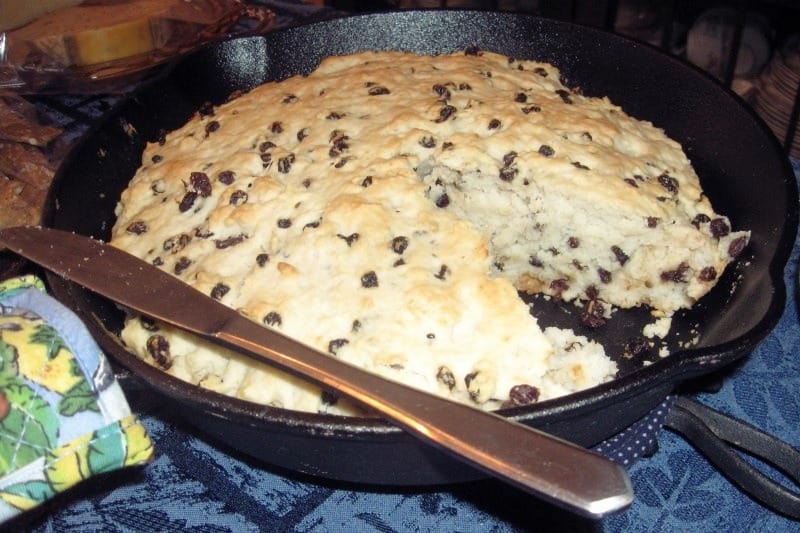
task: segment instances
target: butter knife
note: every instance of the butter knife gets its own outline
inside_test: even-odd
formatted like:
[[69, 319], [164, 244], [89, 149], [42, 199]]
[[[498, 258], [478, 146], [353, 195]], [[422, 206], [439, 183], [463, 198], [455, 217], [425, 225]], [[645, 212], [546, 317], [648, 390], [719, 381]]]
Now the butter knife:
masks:
[[633, 497], [629, 476], [623, 467], [596, 453], [501, 416], [420, 391], [375, 375], [262, 326], [152, 265], [101, 241], [65, 231], [36, 227], [19, 227], [0, 230], [0, 244], [59, 275], [124, 306], [199, 335], [251, 357], [312, 380], [323, 387], [338, 391], [374, 410], [409, 433], [482, 471], [543, 499], [584, 516], [597, 518], [629, 506]]

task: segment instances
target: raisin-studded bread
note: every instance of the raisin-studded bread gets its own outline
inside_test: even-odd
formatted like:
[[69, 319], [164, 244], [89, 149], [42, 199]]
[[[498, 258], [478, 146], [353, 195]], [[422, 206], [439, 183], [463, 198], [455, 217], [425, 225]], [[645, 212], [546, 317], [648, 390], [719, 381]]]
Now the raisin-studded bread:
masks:
[[[614, 377], [615, 366], [597, 343], [564, 330], [540, 329], [516, 290], [541, 291], [566, 300], [586, 299], [624, 307], [647, 305], [663, 315], [691, 304], [710, 289], [727, 264], [747, 242], [748, 234], [732, 231], [727, 219], [713, 212], [682, 149], [651, 124], [634, 120], [606, 99], [584, 97], [564, 87], [554, 66], [470, 50], [464, 53], [431, 57], [399, 52], [370, 52], [326, 59], [314, 73], [267, 84], [215, 108], [206, 105], [188, 124], [145, 148], [142, 166], [121, 198], [111, 243], [158, 265], [256, 321], [384, 376], [486, 408], [543, 400], [595, 385]], [[140, 356], [186, 380], [253, 401], [308, 411], [329, 410], [335, 399], [294, 379], [150, 321], [131, 317], [122, 336]]]

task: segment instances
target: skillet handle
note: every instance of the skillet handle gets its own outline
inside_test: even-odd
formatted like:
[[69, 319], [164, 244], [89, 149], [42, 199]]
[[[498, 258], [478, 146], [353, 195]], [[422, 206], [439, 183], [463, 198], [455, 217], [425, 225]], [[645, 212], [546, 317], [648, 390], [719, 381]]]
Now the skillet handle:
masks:
[[686, 440], [704, 454], [708, 461], [716, 467], [745, 493], [768, 508], [794, 519], [800, 519], [800, 492], [793, 491], [771, 479], [742, 458], [735, 448], [774, 466], [793, 481], [796, 485], [800, 486], [800, 451], [780, 440], [743, 421], [730, 417], [685, 397], [678, 397], [663, 425], [684, 436]]

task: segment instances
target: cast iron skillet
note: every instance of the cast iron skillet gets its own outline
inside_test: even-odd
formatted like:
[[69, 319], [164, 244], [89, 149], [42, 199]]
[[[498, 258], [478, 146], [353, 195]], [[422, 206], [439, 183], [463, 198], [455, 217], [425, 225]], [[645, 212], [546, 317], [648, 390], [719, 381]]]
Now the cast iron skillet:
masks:
[[[312, 71], [322, 57], [368, 49], [397, 49], [427, 53], [457, 51], [472, 46], [517, 57], [550, 61], [561, 69], [569, 84], [589, 95], [606, 95], [635, 117], [652, 121], [685, 146], [716, 209], [730, 216], [735, 228], [750, 228], [753, 240], [740, 261], [723, 276], [718, 287], [691, 311], [676, 316], [670, 341], [674, 346], [699, 334], [697, 345], [661, 359], [652, 350], [632, 359], [620, 358], [620, 378], [597, 388], [533, 406], [509, 410], [503, 414], [585, 446], [593, 445], [619, 432], [649, 412], [687, 379], [710, 373], [747, 355], [770, 332], [782, 313], [786, 295], [781, 275], [794, 239], [798, 217], [796, 183], [787, 160], [769, 130], [732, 94], [697, 70], [646, 45], [592, 29], [524, 15], [466, 11], [403, 11], [336, 19], [253, 37], [239, 38], [210, 45], [176, 63], [166, 76], [148, 85], [117, 107], [89, 133], [61, 167], [50, 195], [45, 225], [108, 239], [118, 196], [138, 166], [144, 144], [183, 124], [204, 102], [220, 103], [236, 90], [247, 90], [263, 82]], [[111, 356], [160, 391], [181, 415], [212, 435], [239, 450], [280, 467], [337, 480], [386, 485], [423, 485], [455, 482], [478, 478], [480, 474], [423, 445], [381, 419], [315, 415], [265, 407], [215, 394], [173, 379], [125, 352], [114, 334], [120, 328], [121, 314], [113, 304], [59, 278], [49, 278], [54, 294], [81, 315], [98, 341]], [[605, 328], [592, 333], [618, 355], [648, 317], [645, 311], [620, 312]], [[540, 322], [582, 329], [575, 309], [536, 302]], [[643, 360], [656, 361], [644, 367]]]

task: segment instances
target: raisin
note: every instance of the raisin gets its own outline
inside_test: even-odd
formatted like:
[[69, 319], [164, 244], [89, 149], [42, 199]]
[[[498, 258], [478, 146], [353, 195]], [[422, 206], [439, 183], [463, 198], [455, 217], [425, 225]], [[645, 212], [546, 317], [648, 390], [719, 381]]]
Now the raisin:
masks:
[[312, 182], [313, 181], [309, 178], [306, 178], [301, 182], [304, 188], [308, 189], [310, 186]]
[[592, 299], [587, 301], [584, 305], [580, 315], [581, 324], [593, 329], [601, 327], [606, 324], [606, 320], [604, 317], [604, 308], [603, 303], [595, 299]]
[[531, 105], [521, 108], [521, 110], [526, 115], [534, 112], [536, 113], [541, 112], [542, 108], [540, 106], [536, 105]]
[[198, 109], [198, 115], [201, 117], [210, 116], [214, 116], [214, 108], [212, 103], [206, 100]]
[[712, 235], [716, 238], [720, 238], [726, 236], [730, 233], [730, 227], [724, 219], [720, 218], [717, 218], [710, 221], [710, 228]]
[[282, 104], [295, 103], [298, 99], [297, 95], [292, 94], [288, 94], [284, 96], [284, 97], [281, 101]]
[[339, 349], [349, 343], [349, 340], [343, 338], [339, 338], [330, 341], [328, 345], [328, 352], [332, 354], [332, 355], [336, 355]]
[[456, 385], [456, 380], [454, 375], [451, 370], [444, 366], [439, 366], [436, 376], [437, 381], [438, 381], [444, 385], [450, 390], [454, 389]]
[[502, 124], [500, 120], [495, 118], [490, 121], [488, 125], [488, 129], [491, 130], [500, 128]]
[[441, 264], [439, 271], [433, 276], [437, 278], [437, 279], [444, 280], [446, 279], [450, 272], [448, 266], [443, 264], [442, 266]]
[[535, 73], [542, 77], [546, 77], [549, 75], [548, 74], [547, 70], [542, 67], [536, 67], [534, 70]]
[[202, 197], [209, 197], [212, 193], [212, 189], [210, 180], [207, 174], [203, 172], [192, 172], [190, 175], [190, 189], [198, 193]]
[[582, 140], [587, 141], [592, 141], [593, 139], [592, 135], [588, 132], [584, 131], [586, 132], [582, 132], [581, 135]]
[[145, 234], [148, 230], [147, 223], [141, 220], [137, 220], [128, 225], [126, 229], [126, 232], [137, 235]]
[[191, 265], [192, 261], [187, 257], [183, 256], [175, 263], [174, 268], [174, 272], [177, 276], [181, 274]]
[[613, 245], [611, 248], [611, 250], [617, 260], [620, 264], [620, 265], [624, 266], [629, 259], [629, 257], [619, 246]]
[[349, 144], [346, 141], [350, 138], [340, 130], [332, 130], [329, 140], [332, 146], [329, 152], [329, 157], [334, 158], [340, 155], [349, 148]]
[[161, 335], [151, 335], [146, 342], [146, 348], [148, 353], [158, 365], [158, 366], [167, 371], [172, 365], [172, 357], [170, 353], [170, 345], [167, 339]]
[[219, 300], [225, 296], [230, 290], [229, 286], [219, 281], [212, 289], [210, 295], [214, 300]]
[[452, 117], [457, 111], [455, 107], [450, 105], [445, 105], [440, 109], [438, 117], [435, 120], [436, 123], [441, 123], [446, 121]]
[[638, 188], [638, 184], [636, 182], [633, 178], [624, 178], [624, 181], [631, 186], [635, 188]]
[[230, 170], [226, 170], [220, 172], [217, 177], [220, 182], [226, 185], [231, 185], [234, 181], [236, 176], [234, 171]]
[[444, 85], [440, 84], [436, 84], [432, 86], [432, 90], [439, 96], [445, 99], [449, 99], [451, 96], [449, 89]]
[[386, 95], [391, 93], [391, 92], [388, 88], [381, 86], [373, 86], [368, 89], [368, 94], [371, 96]]
[[527, 96], [524, 92], [520, 92], [515, 95], [514, 101], [518, 103], [526, 103], [527, 101]]
[[575, 167], [582, 170], [589, 170], [591, 169], [587, 166], [579, 162], [575, 161], [575, 162], [570, 163]]
[[735, 239], [729, 244], [728, 251], [728, 255], [732, 258], [738, 257], [747, 245], [747, 237], [742, 236]]
[[518, 173], [518, 168], [511, 166], [513, 167], [504, 167], [500, 169], [499, 174], [499, 178], [503, 181], [508, 182], [512, 182]]
[[540, 395], [540, 390], [535, 386], [524, 384], [520, 384], [512, 387], [509, 392], [509, 407], [512, 407], [528, 405], [538, 402]]
[[163, 242], [162, 247], [164, 251], [168, 251], [174, 254], [178, 253], [182, 250], [188, 245], [191, 240], [191, 236], [185, 233], [182, 233], [171, 237], [167, 239]]
[[282, 218], [277, 221], [277, 226], [282, 229], [286, 229], [290, 227], [291, 227], [292, 223], [291, 219], [286, 218]]
[[647, 227], [650, 228], [656, 228], [660, 222], [660, 218], [656, 217], [647, 217]]
[[340, 397], [337, 393], [329, 391], [323, 390], [321, 393], [321, 402], [326, 405], [336, 405], [338, 402]]
[[599, 294], [597, 289], [594, 285], [590, 285], [585, 289], [585, 293], [588, 299], [590, 300], [597, 299]]
[[356, 333], [361, 330], [362, 326], [362, 323], [357, 319], [352, 322], [351, 329], [352, 333]]
[[530, 256], [528, 262], [530, 265], [538, 268], [542, 268], [544, 266], [541, 260], [534, 256]]
[[295, 161], [295, 154], [290, 154], [278, 160], [278, 171], [285, 174], [290, 172], [292, 166]]
[[311, 228], [312, 229], [319, 227], [321, 223], [321, 219], [319, 220], [313, 221], [308, 223], [304, 225], [303, 229]]
[[669, 281], [679, 283], [687, 281], [684, 278], [685, 274], [689, 269], [689, 265], [685, 262], [681, 262], [676, 269], [672, 270], [665, 271], [660, 274], [661, 281]]
[[310, 128], [303, 128], [297, 132], [296, 137], [299, 142], [302, 142], [305, 138], [309, 136], [310, 132]]
[[359, 233], [353, 233], [353, 234], [346, 236], [341, 234], [337, 234], [337, 236], [345, 241], [348, 247], [352, 246], [353, 243], [358, 240], [359, 237]]
[[206, 124], [205, 128], [206, 136], [218, 130], [220, 126], [220, 124], [217, 120], [213, 120]]
[[270, 311], [270, 312], [266, 314], [262, 320], [263, 324], [268, 326], [275, 327], [282, 325], [282, 318], [280, 314], [274, 311]]
[[612, 275], [611, 272], [601, 267], [597, 270], [600, 281], [605, 284], [611, 283], [612, 279]]
[[717, 275], [716, 269], [712, 266], [709, 266], [702, 268], [698, 276], [701, 281], [709, 282], [716, 279]]
[[215, 245], [217, 249], [225, 249], [239, 244], [243, 242], [246, 238], [246, 234], [237, 234], [239, 235], [232, 236], [225, 239], [215, 240]]
[[283, 132], [283, 125], [280, 121], [276, 121], [271, 124], [270, 130], [272, 133], [279, 134]]
[[407, 248], [409, 244], [409, 239], [404, 236], [398, 236], [393, 239], [391, 243], [391, 247], [394, 252], [398, 254], [403, 254]]
[[702, 213], [698, 213], [694, 218], [692, 222], [692, 223], [697, 229], [702, 224], [707, 223], [711, 221], [710, 217]]
[[505, 167], [507, 167], [511, 166], [514, 162], [518, 154], [514, 151], [510, 151], [503, 156], [503, 163]]
[[185, 193], [178, 206], [180, 212], [184, 212], [189, 211], [193, 207], [194, 203], [198, 196], [198, 192], [190, 191]]
[[242, 190], [238, 189], [231, 194], [229, 201], [229, 204], [233, 206], [240, 206], [248, 201], [248, 193]]
[[361, 283], [362, 287], [367, 288], [374, 288], [379, 286], [377, 274], [373, 271], [369, 271], [361, 276]]
[[472, 89], [472, 87], [468, 84], [469, 83], [463, 82], [458, 85], [458, 90], [463, 91], [471, 91]]
[[265, 253], [261, 253], [256, 256], [256, 262], [259, 267], [263, 267], [269, 262], [270, 258], [269, 254]]
[[371, 176], [367, 176], [361, 181], [361, 186], [365, 188], [371, 186], [373, 182], [373, 177]]
[[579, 239], [578, 238], [573, 236], [574, 237], [569, 237], [569, 238], [567, 242], [569, 247], [574, 249], [579, 247], [580, 243]]
[[260, 153], [264, 153], [271, 149], [276, 147], [275, 143], [271, 141], [264, 141], [259, 145], [258, 149]]
[[444, 208], [448, 206], [450, 202], [449, 195], [448, 197], [447, 193], [442, 193], [437, 199], [435, 203], [436, 206], [440, 208]]
[[658, 181], [663, 188], [672, 193], [677, 193], [679, 188], [679, 183], [677, 179], [667, 174], [662, 174], [658, 177]]
[[552, 157], [555, 153], [554, 149], [548, 145], [541, 145], [538, 150], [539, 154], [544, 156], [545, 157]]
[[330, 112], [326, 117], [327, 120], [338, 120], [344, 117], [343, 113], [336, 112], [334, 111], [335, 112]]
[[566, 90], [562, 89], [559, 89], [554, 92], [561, 98], [561, 99], [564, 103], [568, 104], [572, 104], [573, 103], [570, 92]]
[[566, 279], [556, 279], [552, 280], [549, 287], [553, 294], [553, 297], [557, 300], [561, 300], [563, 292], [569, 289], [569, 285]]
[[419, 140], [419, 144], [425, 148], [434, 148], [437, 144], [437, 143], [434, 137], [430, 136], [424, 136]]
[[164, 157], [158, 154], [156, 154], [152, 156], [151, 161], [152, 163], [156, 164], [162, 161]]

